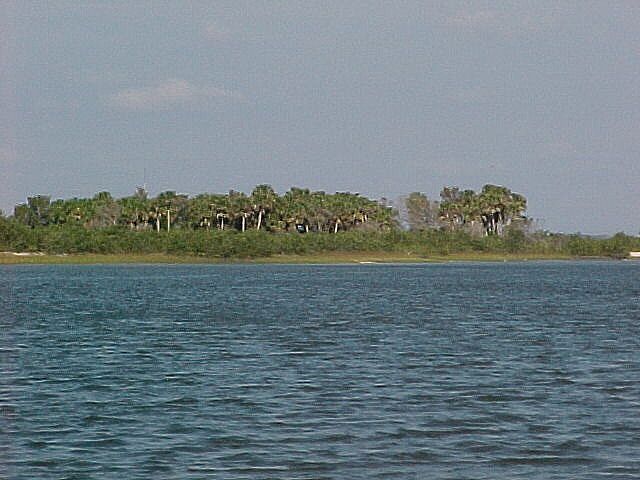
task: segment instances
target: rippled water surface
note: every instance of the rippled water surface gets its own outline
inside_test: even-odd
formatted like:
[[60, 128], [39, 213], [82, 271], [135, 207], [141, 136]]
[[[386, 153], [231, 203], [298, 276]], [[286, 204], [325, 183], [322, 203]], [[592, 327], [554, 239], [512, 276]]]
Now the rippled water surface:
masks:
[[18, 479], [105, 478], [361, 479], [462, 478], [511, 479], [638, 478], [640, 474], [640, 262], [528, 263], [498, 264], [302, 266], [0, 266], [0, 478]]

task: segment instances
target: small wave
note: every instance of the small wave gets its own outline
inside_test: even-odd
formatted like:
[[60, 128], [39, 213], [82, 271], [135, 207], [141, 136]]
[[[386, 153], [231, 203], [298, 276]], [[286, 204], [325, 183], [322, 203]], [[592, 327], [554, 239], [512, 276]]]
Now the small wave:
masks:
[[505, 457], [499, 458], [495, 460], [496, 464], [505, 466], [524, 465], [534, 466], [549, 465], [561, 466], [562, 465], [588, 465], [594, 463], [595, 459], [588, 457], [570, 457], [551, 455], [540, 455], [533, 451], [531, 456]]

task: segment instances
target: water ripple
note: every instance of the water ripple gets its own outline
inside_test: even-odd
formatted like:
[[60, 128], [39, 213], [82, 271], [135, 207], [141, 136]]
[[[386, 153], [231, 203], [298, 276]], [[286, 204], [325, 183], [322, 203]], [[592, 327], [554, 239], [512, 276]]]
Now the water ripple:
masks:
[[638, 284], [640, 265], [627, 262], [493, 264], [325, 266], [0, 266], [0, 297], [5, 308], [0, 317], [0, 439], [0, 478], [19, 479], [97, 478], [370, 479], [443, 478], [525, 478], [529, 479], [632, 478], [640, 477], [640, 308]]

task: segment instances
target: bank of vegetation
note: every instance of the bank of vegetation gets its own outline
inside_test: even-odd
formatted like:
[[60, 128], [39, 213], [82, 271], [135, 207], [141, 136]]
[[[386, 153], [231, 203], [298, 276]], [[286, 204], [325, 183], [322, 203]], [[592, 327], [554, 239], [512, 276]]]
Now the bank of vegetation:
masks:
[[279, 196], [269, 185], [259, 185], [249, 194], [232, 191], [227, 194], [202, 194], [190, 197], [172, 192], [164, 192], [152, 198], [141, 188], [131, 196], [117, 199], [105, 191], [92, 197], [51, 201], [49, 196], [39, 195], [28, 198], [26, 203], [16, 206], [12, 216], [0, 216], [0, 250], [16, 252], [42, 252], [50, 254], [152, 255], [183, 256], [216, 259], [254, 258], [348, 252], [383, 252], [387, 255], [412, 258], [446, 257], [450, 255], [489, 256], [499, 254], [539, 257], [623, 257], [633, 250], [640, 250], [640, 239], [620, 233], [605, 239], [536, 231], [527, 217], [525, 197], [501, 186], [485, 185], [480, 192], [449, 187], [443, 189], [437, 202], [418, 192], [408, 195], [398, 208], [393, 208], [384, 200], [373, 200], [349, 192], [330, 194], [294, 188]]

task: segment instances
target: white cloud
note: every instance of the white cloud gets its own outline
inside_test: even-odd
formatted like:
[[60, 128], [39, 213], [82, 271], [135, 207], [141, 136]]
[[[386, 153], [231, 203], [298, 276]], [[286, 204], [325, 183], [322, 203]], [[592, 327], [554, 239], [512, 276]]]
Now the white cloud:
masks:
[[240, 94], [214, 86], [196, 86], [183, 79], [170, 79], [156, 86], [143, 87], [123, 90], [110, 96], [107, 103], [112, 106], [132, 110], [167, 109], [183, 105], [188, 105], [207, 100], [218, 98], [243, 99]]

